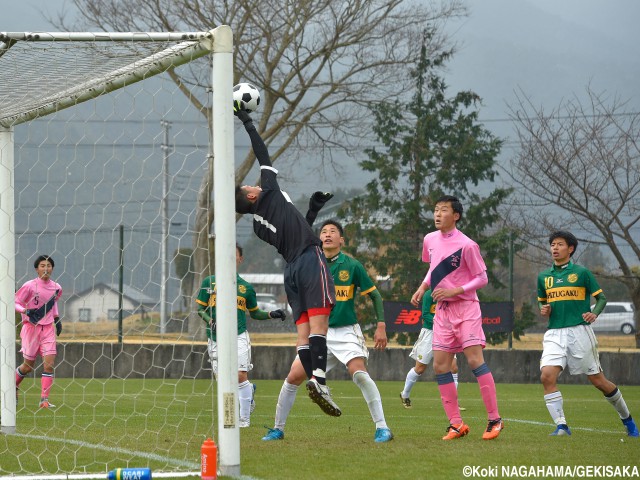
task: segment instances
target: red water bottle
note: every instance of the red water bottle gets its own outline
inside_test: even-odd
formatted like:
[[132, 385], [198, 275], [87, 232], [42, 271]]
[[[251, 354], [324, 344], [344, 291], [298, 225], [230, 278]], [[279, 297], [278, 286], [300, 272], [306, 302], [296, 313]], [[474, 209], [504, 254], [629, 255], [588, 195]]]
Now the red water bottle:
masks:
[[201, 480], [217, 480], [217, 447], [214, 441], [210, 438], [209, 438], [203, 442], [201, 449]]

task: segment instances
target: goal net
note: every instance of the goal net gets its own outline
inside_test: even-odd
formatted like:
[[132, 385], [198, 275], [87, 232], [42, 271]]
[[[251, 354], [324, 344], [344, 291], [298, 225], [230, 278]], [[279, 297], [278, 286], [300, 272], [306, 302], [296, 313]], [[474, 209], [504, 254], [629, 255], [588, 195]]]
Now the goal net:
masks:
[[[227, 26], [207, 32], [165, 33], [0, 33], [0, 378], [1, 392], [0, 476], [23, 475], [41, 478], [57, 474], [85, 474], [90, 478], [106, 478], [105, 472], [124, 467], [151, 467], [155, 473], [199, 470], [201, 441], [211, 435], [214, 417], [213, 387], [203, 331], [189, 327], [195, 282], [212, 271], [196, 272], [192, 260], [197, 197], [212, 157], [234, 151], [223, 138], [214, 149], [210, 140], [232, 124], [231, 101], [231, 33]], [[19, 341], [20, 319], [14, 310], [14, 291], [35, 276], [34, 261], [41, 254], [51, 255], [55, 263], [52, 277], [64, 291], [59, 304], [63, 328], [58, 340], [54, 382], [49, 399], [56, 408], [40, 409], [42, 358], [15, 390], [15, 368], [23, 362]], [[188, 87], [193, 100], [175, 78], [187, 68], [194, 83]], [[211, 112], [225, 101], [219, 128], [211, 123]], [[235, 232], [226, 242], [235, 244]]]

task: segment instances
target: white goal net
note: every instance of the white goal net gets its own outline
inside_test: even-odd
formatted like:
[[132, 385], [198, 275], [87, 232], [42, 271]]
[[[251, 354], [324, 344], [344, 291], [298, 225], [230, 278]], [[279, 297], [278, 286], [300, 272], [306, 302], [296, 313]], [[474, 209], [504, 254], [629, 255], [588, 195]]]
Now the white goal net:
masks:
[[[221, 112], [220, 128], [210, 122], [214, 108], [226, 101], [231, 112], [231, 33], [227, 26], [207, 32], [167, 33], [0, 33], [0, 424], [0, 476], [24, 475], [40, 478], [62, 473], [106, 478], [105, 472], [122, 467], [151, 467], [156, 472], [198, 471], [202, 440], [211, 435], [214, 417], [211, 375], [202, 334], [188, 327], [196, 278], [215, 272], [195, 272], [191, 259], [197, 196], [212, 156], [233, 152], [233, 135], [214, 149], [210, 140], [232, 124], [232, 113]], [[54, 381], [49, 400], [56, 408], [39, 409], [42, 367], [41, 357], [16, 391], [15, 368], [23, 362], [19, 341], [20, 319], [14, 310], [14, 291], [36, 276], [33, 261], [41, 254], [50, 255], [55, 263], [52, 277], [64, 291], [59, 303], [63, 329], [58, 341]], [[172, 72], [189, 67], [201, 81], [189, 86], [199, 102], [189, 101]], [[235, 245], [235, 232], [226, 242]], [[235, 294], [230, 305], [235, 315]]]

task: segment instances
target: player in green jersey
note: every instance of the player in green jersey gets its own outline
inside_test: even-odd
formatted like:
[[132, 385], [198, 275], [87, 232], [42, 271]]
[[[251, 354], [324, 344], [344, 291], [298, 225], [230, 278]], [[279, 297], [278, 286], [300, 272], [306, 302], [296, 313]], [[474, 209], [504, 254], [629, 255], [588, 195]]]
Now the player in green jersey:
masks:
[[[266, 320], [272, 318], [278, 318], [282, 320], [286, 319], [286, 313], [280, 309], [269, 312], [258, 309], [256, 294], [253, 286], [237, 275], [237, 321], [238, 343], [238, 373], [240, 416], [239, 426], [244, 428], [250, 426], [250, 415], [255, 407], [254, 396], [255, 385], [251, 384], [248, 379], [248, 373], [253, 367], [251, 360], [251, 344], [246, 325], [246, 311], [250, 314], [251, 318], [258, 320]], [[215, 377], [217, 378], [216, 307], [216, 291], [215, 276], [211, 275], [203, 280], [196, 302], [198, 306], [198, 313], [206, 323], [206, 327], [208, 342], [208, 351]], [[236, 245], [236, 260], [237, 268], [242, 263], [243, 257], [242, 247]]]
[[[408, 409], [412, 407], [410, 396], [412, 388], [419, 379], [433, 359], [433, 351], [432, 347], [433, 335], [433, 322], [436, 310], [436, 304], [431, 295], [430, 289], [424, 293], [422, 304], [421, 316], [423, 320], [423, 325], [418, 338], [413, 347], [409, 356], [416, 361], [415, 366], [411, 368], [407, 374], [403, 391], [400, 394], [401, 401], [404, 407]], [[454, 356], [451, 370], [456, 388], [458, 385], [458, 370], [456, 357]], [[465, 411], [465, 408], [459, 407], [461, 411]]]
[[[564, 231], [555, 231], [548, 237], [554, 265], [539, 274], [537, 282], [538, 300], [541, 314], [549, 318], [547, 331], [543, 340], [543, 352], [540, 364], [541, 377], [546, 405], [556, 426], [553, 436], [571, 435], [563, 410], [563, 397], [557, 386], [557, 379], [566, 367], [571, 375], [586, 374], [590, 382], [603, 393], [606, 399], [616, 410], [629, 436], [639, 437], [638, 429], [617, 386], [606, 378], [599, 362], [596, 339], [590, 324], [596, 321], [606, 304], [606, 298], [596, 279], [589, 270], [572, 262], [571, 258], [577, 249], [578, 241], [572, 233]], [[590, 310], [590, 296], [596, 297], [596, 305]]]
[[[385, 420], [380, 393], [376, 385], [367, 372], [366, 363], [369, 354], [355, 311], [355, 296], [359, 289], [361, 295], [368, 295], [372, 301], [377, 324], [374, 336], [374, 348], [384, 350], [387, 345], [386, 326], [384, 320], [382, 297], [363, 266], [359, 261], [343, 253], [341, 249], [344, 244], [344, 233], [342, 225], [334, 220], [327, 220], [321, 225], [320, 238], [336, 289], [336, 304], [330, 315], [327, 342], [328, 351], [327, 372], [340, 363], [345, 365], [355, 384], [360, 388], [376, 427], [374, 441], [378, 443], [392, 441], [393, 435]], [[283, 439], [285, 423], [295, 400], [298, 387], [307, 377], [300, 360], [297, 356], [281, 389], [276, 409], [275, 425], [262, 439], [266, 441]]]

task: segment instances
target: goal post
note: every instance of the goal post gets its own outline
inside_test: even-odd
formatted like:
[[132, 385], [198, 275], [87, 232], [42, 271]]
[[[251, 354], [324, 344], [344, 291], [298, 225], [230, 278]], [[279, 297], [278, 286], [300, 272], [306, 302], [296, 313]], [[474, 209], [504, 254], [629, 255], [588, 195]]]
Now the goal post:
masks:
[[[217, 67], [232, 63], [232, 39], [229, 34], [225, 42], [220, 42], [213, 49], [219, 49], [213, 60], [212, 78], [214, 110], [216, 114], [213, 122], [214, 154], [214, 175], [215, 253], [215, 273], [217, 293], [216, 318], [225, 319], [237, 318], [236, 238], [235, 219], [235, 180], [233, 116], [232, 109], [222, 107], [232, 103], [227, 93], [233, 88], [233, 73], [231, 69]], [[240, 436], [238, 426], [239, 422], [237, 326], [234, 322], [217, 322], [218, 348], [219, 352], [218, 397], [218, 435], [220, 446], [220, 471], [223, 476], [240, 477]], [[229, 88], [214, 88], [221, 85], [229, 86]], [[219, 159], [231, 159], [231, 161], [219, 161]], [[224, 138], [224, 142], [217, 141]]]
[[[0, 433], [0, 476], [27, 472], [41, 478], [60, 473], [100, 473], [111, 465], [101, 456], [85, 452], [93, 447], [82, 434], [102, 425], [95, 420], [106, 402], [108, 412], [131, 400], [133, 407], [121, 417], [109, 418], [107, 423], [128, 426], [137, 416], [137, 395], [132, 399], [125, 384], [110, 385], [108, 379], [81, 379], [78, 373], [83, 362], [97, 373], [106, 365], [114, 372], [125, 351], [132, 351], [132, 371], [121, 378], [141, 378], [143, 395], [149, 393], [151, 415], [185, 407], [196, 395], [198, 404], [212, 392], [210, 382], [186, 388], [189, 398], [160, 398], [163, 390], [185, 388], [168, 371], [161, 374], [159, 386], [147, 379], [147, 372], [156, 366], [155, 353], [163, 348], [149, 342], [162, 342], [143, 321], [153, 321], [159, 287], [178, 282], [177, 277], [158, 279], [149, 253], [168, 239], [154, 239], [159, 211], [150, 211], [148, 205], [159, 199], [154, 187], [161, 173], [149, 174], [150, 166], [159, 166], [154, 159], [156, 138], [144, 130], [159, 117], [179, 114], [182, 118], [172, 121], [176, 154], [183, 160], [172, 179], [185, 184], [179, 212], [174, 215], [183, 225], [192, 220], [196, 205], [181, 207], [193, 199], [192, 177], [204, 174], [201, 157], [213, 154], [216, 231], [215, 248], [218, 315], [227, 319], [236, 317], [234, 170], [232, 31], [227, 25], [205, 32], [63, 33], [0, 32]], [[23, 406], [38, 392], [33, 372], [26, 399], [15, 400], [16, 336], [14, 297], [16, 289], [34, 273], [23, 265], [41, 253], [51, 253], [56, 261], [55, 274], [65, 279], [63, 300], [73, 301], [74, 322], [65, 318], [65, 332], [76, 337], [87, 317], [94, 328], [113, 324], [105, 295], [96, 305], [94, 297], [118, 284], [112, 261], [116, 229], [129, 222], [129, 238], [122, 239], [129, 253], [129, 283], [138, 288], [115, 292], [132, 303], [141, 340], [139, 346], [102, 347], [103, 353], [64, 362], [72, 377], [62, 385], [64, 397], [80, 399], [65, 406], [77, 432], [60, 435], [59, 425], [47, 421], [21, 429], [21, 419], [42, 413]], [[219, 324], [218, 429], [221, 473], [236, 476], [240, 469], [238, 418], [236, 328]], [[208, 55], [212, 69], [200, 91], [208, 100], [210, 125], [198, 114], [205, 126], [195, 126], [194, 117], [172, 95], [183, 96], [177, 89], [172, 93], [142, 92], [126, 94], [103, 111], [105, 103], [74, 113], [78, 106], [91, 100], [96, 102], [163, 74]], [[116, 468], [134, 463], [135, 456], [162, 464], [163, 456], [124, 448], [124, 437], [108, 439]], [[178, 438], [163, 446], [168, 453], [184, 452], [164, 465], [170, 470], [192, 468], [199, 462], [199, 450], [188, 453]], [[141, 439], [148, 435], [153, 445], [166, 430], [177, 436], [182, 420], [164, 419], [139, 435]], [[52, 462], [25, 462], [25, 458], [38, 457], [40, 452], [13, 451], [11, 445], [52, 448]], [[106, 126], [121, 116], [121, 122], [142, 127], [139, 134], [124, 125], [120, 134], [111, 133]], [[106, 395], [97, 405], [87, 405], [92, 397], [87, 382]], [[206, 360], [206, 346], [194, 344], [186, 354]], [[93, 125], [96, 131], [75, 132], [83, 114], [89, 117], [82, 126]], [[207, 417], [195, 412], [183, 422], [201, 424]], [[155, 115], [120, 112], [130, 104], [133, 113], [148, 106]], [[213, 132], [211, 147], [198, 136], [201, 131]], [[16, 130], [27, 145], [16, 155]], [[100, 140], [113, 136], [103, 149], [111, 148], [111, 154], [100, 153]], [[152, 365], [135, 366], [139, 356], [142, 362], [149, 351]], [[20, 126], [36, 122], [39, 127], [25, 134]], [[88, 197], [77, 192], [91, 192], [95, 208], [84, 204]], [[140, 169], [133, 177], [127, 170], [126, 160]], [[94, 319], [91, 312], [102, 308], [106, 316]], [[162, 79], [153, 88], [169, 90]], [[193, 231], [188, 231], [175, 242], [184, 242]], [[69, 130], [70, 143], [58, 139]], [[198, 372], [186, 374], [188, 379], [200, 378]], [[147, 189], [143, 202], [135, 197]], [[211, 436], [212, 424], [201, 435]], [[16, 191], [16, 185], [26, 182], [22, 191]], [[137, 217], [127, 210], [140, 209]], [[15, 212], [22, 214], [18, 227]], [[200, 154], [200, 169], [194, 167]], [[203, 440], [189, 438], [187, 444]], [[132, 143], [125, 153], [125, 143]], [[33, 199], [34, 206], [24, 206]]]

